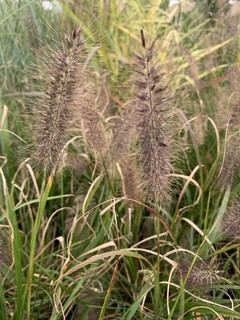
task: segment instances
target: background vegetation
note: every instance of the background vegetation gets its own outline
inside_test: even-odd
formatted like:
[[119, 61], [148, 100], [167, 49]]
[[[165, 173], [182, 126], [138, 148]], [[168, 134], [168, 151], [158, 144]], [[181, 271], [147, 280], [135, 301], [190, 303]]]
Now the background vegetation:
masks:
[[[240, 121], [239, 98], [239, 23], [240, 5], [238, 1], [216, 0], [183, 0], [176, 4], [167, 0], [117, 0], [15, 1], [0, 0], [0, 249], [0, 319], [169, 319], [240, 319], [239, 244], [240, 225], [239, 182], [239, 127]], [[50, 147], [45, 149], [48, 131], [54, 136], [57, 120], [62, 124]], [[56, 94], [64, 97], [62, 113], [56, 113]], [[149, 63], [158, 63], [160, 69], [152, 69], [147, 73], [141, 74]], [[151, 102], [145, 95], [149, 85], [157, 98]], [[154, 153], [146, 138], [149, 133], [157, 145]], [[85, 49], [81, 49], [78, 31], [86, 40]], [[65, 162], [65, 149], [70, 159]], [[157, 108], [149, 113], [149, 105]], [[95, 104], [97, 109], [88, 108]], [[48, 157], [51, 148], [51, 162]]]

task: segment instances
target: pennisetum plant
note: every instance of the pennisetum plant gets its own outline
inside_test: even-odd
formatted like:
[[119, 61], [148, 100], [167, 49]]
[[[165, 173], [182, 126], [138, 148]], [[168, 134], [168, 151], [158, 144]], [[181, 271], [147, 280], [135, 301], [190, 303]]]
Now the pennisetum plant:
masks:
[[65, 36], [60, 46], [55, 49], [51, 48], [45, 48], [45, 53], [42, 59], [40, 74], [42, 75], [40, 81], [40, 88], [42, 88], [43, 94], [37, 102], [37, 116], [35, 120], [35, 150], [33, 156], [35, 164], [43, 173], [43, 179], [37, 215], [32, 230], [27, 284], [25, 294], [27, 301], [27, 318], [30, 319], [31, 294], [31, 290], [34, 271], [34, 260], [36, 248], [37, 235], [42, 221], [47, 200], [49, 195], [56, 170], [58, 170], [65, 164], [67, 156], [67, 147], [74, 140], [79, 137], [77, 134], [81, 129], [81, 135], [95, 151], [95, 153], [103, 151], [103, 132], [100, 121], [100, 117], [95, 108], [94, 102], [96, 97], [94, 84], [87, 75], [88, 67], [84, 64], [85, 40], [81, 28], [75, 28]]
[[158, 311], [160, 290], [159, 282], [160, 268], [160, 219], [161, 221], [160, 212], [161, 208], [169, 204], [171, 197], [171, 177], [173, 157], [173, 144], [174, 140], [172, 137], [174, 131], [172, 126], [173, 110], [166, 77], [163, 71], [163, 67], [157, 62], [156, 51], [157, 38], [148, 46], [143, 30], [141, 30], [141, 37], [142, 53], [134, 53], [135, 61], [133, 65], [134, 74], [135, 96], [133, 106], [137, 123], [136, 127], [137, 137], [137, 150], [141, 179], [141, 188], [143, 189], [144, 197], [155, 208], [157, 237], [157, 260], [155, 278], [155, 288], [156, 292], [155, 307]]

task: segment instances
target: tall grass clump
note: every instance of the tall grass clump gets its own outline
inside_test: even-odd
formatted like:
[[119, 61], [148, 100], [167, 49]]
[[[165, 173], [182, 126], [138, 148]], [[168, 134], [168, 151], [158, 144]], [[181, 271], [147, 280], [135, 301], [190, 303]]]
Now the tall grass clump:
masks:
[[[23, 1], [0, 1], [0, 38], [0, 77], [2, 81], [0, 103], [0, 319], [100, 320], [115, 319], [125, 320], [240, 319], [239, 310], [239, 189], [239, 84], [237, 72], [239, 49], [237, 2], [232, 6], [228, 1], [181, 1], [177, 4], [173, 1], [145, 0], [99, 1]], [[26, 72], [33, 60], [35, 64], [30, 72]]]
[[37, 234], [42, 223], [47, 200], [51, 190], [56, 170], [61, 170], [67, 162], [69, 145], [77, 139], [81, 139], [96, 152], [103, 153], [103, 133], [100, 123], [100, 117], [98, 113], [95, 109], [96, 89], [92, 80], [87, 75], [87, 65], [84, 65], [86, 55], [84, 55], [84, 45], [85, 41], [81, 27], [77, 27], [65, 35], [60, 44], [57, 48], [49, 47], [44, 47], [44, 56], [39, 55], [40, 60], [38, 65], [40, 78], [37, 83], [42, 90], [42, 94], [36, 103], [36, 107], [34, 114], [35, 140], [33, 144], [34, 151], [33, 162], [39, 171], [43, 173], [41, 190], [38, 211], [33, 225], [33, 229], [31, 239], [29, 264], [26, 293], [27, 297], [27, 316], [30, 317], [30, 306], [32, 281], [34, 270], [34, 260], [37, 243]]

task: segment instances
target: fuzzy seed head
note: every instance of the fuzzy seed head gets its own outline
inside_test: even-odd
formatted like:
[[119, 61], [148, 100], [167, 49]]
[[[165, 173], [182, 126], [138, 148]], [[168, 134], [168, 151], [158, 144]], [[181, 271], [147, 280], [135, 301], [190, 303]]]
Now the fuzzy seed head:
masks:
[[[237, 178], [236, 180], [240, 168], [239, 168], [240, 146], [239, 148], [240, 134], [239, 128], [240, 120], [240, 105], [239, 82], [239, 68], [229, 68], [229, 72], [227, 76], [230, 83], [230, 87], [227, 92], [226, 89], [221, 87], [221, 91], [218, 96], [220, 96], [219, 102], [221, 108], [217, 114], [218, 126], [223, 128], [223, 123], [227, 134], [226, 147], [223, 159], [221, 160], [223, 161], [221, 173], [218, 183], [219, 187], [235, 184], [236, 181], [238, 183]], [[228, 94], [231, 89], [232, 94], [230, 95]], [[221, 106], [222, 101], [222, 108]]]
[[67, 143], [71, 138], [71, 130], [74, 126], [74, 122], [76, 109], [75, 101], [76, 81], [77, 79], [76, 74], [79, 69], [79, 58], [83, 49], [84, 40], [82, 34], [81, 29], [77, 28], [67, 35], [66, 35], [61, 47], [55, 50], [49, 49], [42, 63], [41, 68], [43, 87], [45, 93], [42, 99], [38, 104], [39, 112], [36, 127], [36, 151], [34, 156], [37, 165], [50, 171], [62, 162], [64, 153], [64, 149]]
[[81, 28], [77, 28], [65, 35], [61, 45], [55, 49], [49, 48], [45, 53], [45, 57], [41, 66], [42, 82], [42, 91], [45, 92], [43, 98], [38, 101], [38, 117], [36, 120], [36, 150], [34, 156], [36, 164], [42, 168], [46, 168], [49, 173], [57, 166], [63, 166], [66, 162], [68, 153], [65, 149], [75, 136], [82, 137], [83, 142], [91, 149], [94, 149], [94, 154], [99, 153], [103, 153], [105, 146], [105, 139], [104, 130], [100, 113], [96, 107], [96, 97], [97, 87], [94, 81], [94, 75], [89, 66], [85, 65], [86, 59], [86, 49], [84, 45], [85, 41]]
[[135, 75], [135, 79], [134, 83], [136, 88], [135, 92], [136, 100], [135, 98], [136, 110], [139, 122], [138, 126], [140, 154], [140, 161], [142, 164], [144, 187], [146, 195], [148, 199], [162, 204], [169, 201], [170, 180], [168, 175], [172, 169], [171, 162], [171, 144], [172, 144], [170, 124], [171, 113], [169, 93], [167, 85], [165, 83], [164, 74], [161, 66], [154, 62], [155, 45], [156, 40], [147, 48], [143, 31], [141, 31], [141, 36], [143, 51], [141, 55], [135, 53], [135, 58], [136, 62], [134, 66]]
[[139, 189], [140, 181], [139, 174], [138, 174], [136, 166], [133, 158], [129, 156], [125, 156], [127, 157], [121, 159], [121, 167], [123, 175], [124, 181], [123, 180], [125, 194], [127, 198], [139, 201], [143, 200], [142, 199], [142, 193], [140, 187]]
[[202, 287], [218, 283], [220, 280], [220, 271], [215, 268], [213, 270], [209, 265], [202, 261], [197, 261], [193, 266], [191, 269], [190, 274], [189, 271], [191, 264], [185, 261], [181, 263], [179, 267], [181, 272], [184, 279], [188, 276], [186, 283], [187, 287], [194, 288]]
[[240, 199], [238, 198], [237, 198], [230, 204], [225, 213], [221, 223], [221, 229], [224, 234], [227, 238], [235, 238], [235, 239], [240, 237]]

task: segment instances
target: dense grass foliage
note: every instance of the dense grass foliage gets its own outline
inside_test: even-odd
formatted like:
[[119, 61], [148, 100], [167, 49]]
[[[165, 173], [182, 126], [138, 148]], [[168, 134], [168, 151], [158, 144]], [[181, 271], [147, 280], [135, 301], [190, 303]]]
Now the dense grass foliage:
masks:
[[240, 173], [239, 127], [240, 123], [239, 68], [239, 2], [223, 0], [182, 0], [177, 4], [168, 0], [125, 0], [119, 1], [85, 0], [59, 1], [23, 0], [15, 1], [0, 1], [0, 262], [0, 320], [47, 319], [55, 320], [66, 319], [118, 319], [122, 320], [179, 319], [240, 319], [240, 270], [239, 249], [240, 221]]

